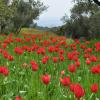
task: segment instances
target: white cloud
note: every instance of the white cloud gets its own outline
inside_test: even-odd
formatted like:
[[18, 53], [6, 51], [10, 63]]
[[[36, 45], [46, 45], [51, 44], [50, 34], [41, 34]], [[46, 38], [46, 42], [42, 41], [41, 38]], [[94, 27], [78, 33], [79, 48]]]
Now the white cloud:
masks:
[[70, 10], [73, 5], [72, 0], [42, 0], [40, 1], [44, 2], [45, 6], [46, 5], [50, 7], [47, 9], [48, 10], [42, 13], [44, 14], [40, 15], [38, 22], [37, 20], [38, 25], [45, 26], [51, 26], [49, 27], [54, 26], [58, 26], [62, 24], [62, 23], [60, 19], [65, 15], [65, 12], [69, 17], [70, 13]]

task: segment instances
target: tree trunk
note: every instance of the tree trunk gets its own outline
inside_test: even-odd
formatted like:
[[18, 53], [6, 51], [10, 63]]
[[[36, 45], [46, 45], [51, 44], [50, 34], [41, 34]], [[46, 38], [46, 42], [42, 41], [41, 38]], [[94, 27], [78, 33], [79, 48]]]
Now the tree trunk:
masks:
[[21, 24], [18, 29], [17, 28], [15, 32], [16, 34], [17, 35], [20, 33], [22, 26]]
[[5, 27], [6, 25], [4, 23], [2, 26], [1, 24], [1, 28], [0, 32], [3, 33], [4, 33]]

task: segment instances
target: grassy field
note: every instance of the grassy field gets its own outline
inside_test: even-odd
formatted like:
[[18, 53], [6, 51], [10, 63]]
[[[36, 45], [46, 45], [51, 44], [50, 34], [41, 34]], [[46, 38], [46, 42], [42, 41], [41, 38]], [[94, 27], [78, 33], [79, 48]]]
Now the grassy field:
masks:
[[[1, 35], [0, 38], [0, 100], [100, 100], [100, 40], [84, 41], [83, 41], [68, 39], [66, 37], [62, 37], [52, 34], [49, 32], [45, 32], [33, 29], [27, 29], [25, 28], [20, 31], [25, 34], [21, 34], [17, 37], [11, 34], [9, 36]], [[40, 34], [43, 33], [45, 34]]]
[[21, 33], [25, 33], [28, 34], [26, 33], [31, 34], [41, 34], [45, 33], [45, 31], [36, 29], [34, 28], [22, 28], [21, 31]]

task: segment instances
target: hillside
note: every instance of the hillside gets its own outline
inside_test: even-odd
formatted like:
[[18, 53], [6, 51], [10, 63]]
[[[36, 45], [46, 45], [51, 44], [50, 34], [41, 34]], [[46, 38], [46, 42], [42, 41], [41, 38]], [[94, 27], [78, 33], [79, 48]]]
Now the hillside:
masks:
[[25, 33], [26, 35], [26, 33], [31, 34], [41, 34], [47, 32], [45, 31], [33, 28], [22, 28], [21, 31], [21, 33]]

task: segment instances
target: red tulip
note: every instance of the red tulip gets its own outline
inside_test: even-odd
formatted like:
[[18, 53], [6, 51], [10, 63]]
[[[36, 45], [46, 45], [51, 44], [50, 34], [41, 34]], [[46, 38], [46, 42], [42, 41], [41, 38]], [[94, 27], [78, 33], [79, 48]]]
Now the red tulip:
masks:
[[50, 75], [46, 74], [47, 75], [42, 75], [41, 80], [42, 78], [42, 82], [46, 85], [48, 85], [50, 82]]
[[0, 52], [1, 54], [3, 50], [0, 48]]
[[97, 60], [98, 59], [94, 56], [91, 56], [90, 59], [92, 62], [96, 62]]
[[80, 100], [80, 98], [84, 96], [85, 95], [85, 91], [80, 84], [71, 84], [70, 86], [70, 90], [74, 93], [77, 99]]
[[88, 48], [83, 52], [88, 53], [92, 53], [92, 48]]
[[9, 54], [8, 59], [9, 61], [13, 61], [14, 59], [14, 57], [10, 55]]
[[65, 59], [61, 54], [59, 58], [61, 60], [59, 61], [64, 61]]
[[91, 92], [96, 93], [98, 92], [98, 87], [99, 89], [98, 84], [94, 83], [91, 87]]
[[7, 43], [3, 43], [2, 47], [3, 45], [3, 48], [5, 48], [7, 47]]
[[53, 57], [53, 59], [52, 59], [55, 64], [58, 60], [58, 58], [57, 57]]
[[32, 69], [33, 71], [37, 71], [38, 69], [38, 64], [34, 61], [29, 62], [31, 63]]
[[78, 61], [76, 61], [75, 64], [77, 67], [81, 67], [80, 66], [81, 63]]
[[23, 49], [19, 48], [20, 47], [15, 47], [14, 52], [20, 55], [23, 54]]
[[37, 54], [41, 54], [44, 55], [46, 53], [45, 48], [41, 47], [43, 48], [39, 48], [37, 51]]
[[54, 50], [54, 47], [52, 46], [51, 45], [48, 49], [48, 50], [51, 54]]
[[84, 50], [85, 48], [86, 50], [86, 46], [82, 44], [81, 43], [80, 48]]
[[90, 65], [91, 61], [90, 60], [86, 60], [86, 64], [89, 65]]
[[64, 78], [60, 78], [60, 81], [62, 85], [66, 86], [70, 85], [71, 81], [70, 80], [70, 76]]
[[86, 53], [85, 55], [84, 53], [84, 58], [89, 58], [90, 56], [90, 54]]
[[67, 56], [69, 60], [72, 60], [74, 56], [73, 55], [72, 53], [68, 53]]
[[39, 65], [36, 64], [32, 65], [32, 69], [33, 71], [37, 71], [38, 70], [38, 66]]
[[61, 55], [64, 54], [64, 50], [59, 50], [59, 54]]
[[1, 72], [4, 76], [8, 76], [9, 72], [9, 71], [6, 67], [0, 66], [0, 74]]
[[15, 100], [22, 100], [22, 97], [21, 96], [17, 96], [16, 95]]
[[74, 61], [78, 61], [78, 57], [76, 56], [74, 56], [73, 59]]
[[74, 92], [74, 88], [75, 84], [71, 83], [70, 86], [70, 91]]
[[76, 71], [76, 66], [72, 64], [73, 65], [69, 65], [68, 67], [68, 70], [73, 73], [74, 72]]
[[93, 66], [91, 69], [91, 72], [94, 74], [100, 74], [100, 65], [95, 65], [97, 66]]
[[94, 44], [95, 48], [95, 52], [100, 52], [100, 42], [97, 42]]

